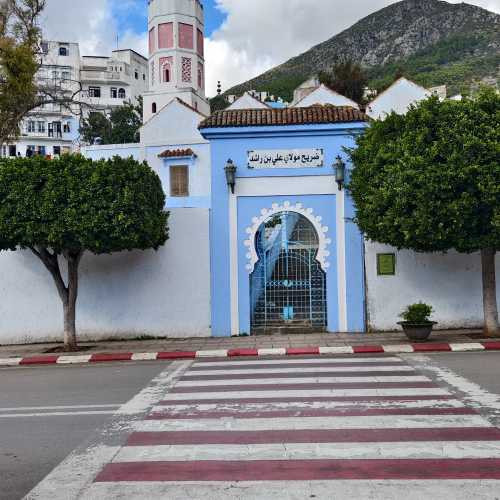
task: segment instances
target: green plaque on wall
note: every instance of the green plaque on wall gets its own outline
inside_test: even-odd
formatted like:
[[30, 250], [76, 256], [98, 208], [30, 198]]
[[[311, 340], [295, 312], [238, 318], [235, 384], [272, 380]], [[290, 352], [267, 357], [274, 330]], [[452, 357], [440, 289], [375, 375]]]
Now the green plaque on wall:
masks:
[[395, 254], [377, 254], [377, 274], [381, 276], [391, 276], [395, 275], [396, 267], [396, 258]]

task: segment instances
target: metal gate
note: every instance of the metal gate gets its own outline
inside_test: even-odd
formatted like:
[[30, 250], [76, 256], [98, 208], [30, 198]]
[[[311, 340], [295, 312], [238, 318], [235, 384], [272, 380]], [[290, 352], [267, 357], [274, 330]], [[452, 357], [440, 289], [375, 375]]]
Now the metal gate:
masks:
[[317, 233], [311, 222], [304, 216], [296, 212], [284, 211], [272, 216], [263, 223], [256, 234], [255, 243], [259, 259], [250, 278], [251, 322], [252, 334], [271, 333], [285, 329], [292, 331], [323, 330], [326, 326], [327, 315], [326, 292], [326, 276], [316, 258], [319, 246]]

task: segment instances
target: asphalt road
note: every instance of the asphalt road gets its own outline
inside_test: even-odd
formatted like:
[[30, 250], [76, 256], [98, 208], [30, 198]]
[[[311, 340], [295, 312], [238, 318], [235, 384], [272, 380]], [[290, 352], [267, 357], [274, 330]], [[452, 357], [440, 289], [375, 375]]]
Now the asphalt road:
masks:
[[468, 353], [454, 353], [432, 354], [427, 355], [433, 363], [451, 370], [472, 382], [479, 385], [484, 389], [490, 392], [500, 395], [500, 352], [472, 352]]
[[[166, 368], [165, 362], [155, 362], [57, 367], [30, 367], [0, 369], [0, 500], [19, 500], [76, 448], [88, 441], [110, 421], [114, 412], [148, 385], [150, 381]], [[425, 361], [417, 361], [420, 356], [414, 355], [405, 356], [409, 363], [419, 363], [429, 377], [437, 379], [450, 375], [452, 383], [454, 374], [462, 377], [457, 383], [462, 385], [471, 382], [494, 394], [500, 394], [500, 353], [459, 353], [425, 354]], [[486, 412], [485, 416], [498, 426], [498, 415]], [[445, 379], [439, 383], [451, 383]]]
[[52, 367], [12, 368], [0, 369], [0, 500], [18, 500], [26, 494], [73, 450], [88, 439], [111, 418], [114, 411], [133, 397], [167, 366], [163, 363], [143, 363]]

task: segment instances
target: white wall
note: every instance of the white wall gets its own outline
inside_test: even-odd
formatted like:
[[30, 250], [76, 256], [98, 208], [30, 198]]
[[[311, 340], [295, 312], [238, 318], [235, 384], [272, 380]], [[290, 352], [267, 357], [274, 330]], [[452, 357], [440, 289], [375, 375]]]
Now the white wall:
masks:
[[[366, 242], [366, 259], [368, 314], [370, 327], [374, 330], [383, 331], [400, 329], [396, 322], [401, 321], [399, 315], [407, 305], [421, 301], [428, 303], [436, 310], [432, 318], [439, 323], [436, 328], [443, 329], [483, 327], [482, 289], [480, 256], [476, 254], [469, 255], [452, 252], [445, 254], [423, 254], [407, 251], [398, 251], [391, 247], [371, 242]], [[396, 276], [377, 276], [376, 253], [396, 253]], [[500, 256], [497, 256], [497, 291], [500, 298]]]
[[411, 105], [428, 98], [432, 93], [428, 90], [404, 78], [400, 78], [393, 85], [383, 92], [377, 97], [367, 106], [366, 113], [371, 119], [382, 119], [393, 111], [399, 114], [405, 114]]
[[[205, 209], [183, 209], [170, 210], [170, 239], [159, 251], [129, 252], [112, 255], [94, 256], [86, 253], [81, 263], [80, 292], [77, 307], [77, 326], [80, 339], [131, 338], [144, 334], [156, 336], [183, 337], [201, 337], [210, 335], [210, 306], [209, 211]], [[39, 260], [28, 251], [0, 252], [0, 297], [0, 344], [38, 342], [62, 339], [62, 306], [51, 277]]]
[[333, 91], [322, 84], [318, 88], [296, 103], [293, 107], [308, 107], [317, 104], [323, 105], [328, 104], [335, 106], [348, 106], [359, 109], [359, 105], [352, 100], [338, 93]]
[[227, 108], [228, 110], [249, 109], [268, 109], [269, 107], [265, 104], [249, 94], [248, 92], [247, 92], [237, 99]]

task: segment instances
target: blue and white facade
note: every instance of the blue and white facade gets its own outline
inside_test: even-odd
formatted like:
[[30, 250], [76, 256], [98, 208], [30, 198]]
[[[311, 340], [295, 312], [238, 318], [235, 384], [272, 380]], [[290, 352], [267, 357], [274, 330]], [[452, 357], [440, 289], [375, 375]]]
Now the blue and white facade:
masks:
[[[252, 276], [263, 264], [259, 259], [257, 236], [266, 222], [285, 213], [297, 214], [293, 223], [305, 218], [316, 235], [313, 259], [317, 261], [326, 280], [324, 307], [327, 321], [319, 327], [331, 332], [342, 331], [360, 332], [365, 330], [365, 318], [363, 238], [358, 229], [350, 220], [354, 214], [352, 201], [345, 191], [339, 189], [335, 181], [333, 165], [338, 155], [344, 156], [343, 148], [352, 146], [355, 134], [363, 132], [366, 122], [288, 126], [263, 126], [223, 128], [203, 128], [202, 133], [211, 143], [212, 210], [210, 219], [211, 261], [212, 336], [224, 336], [252, 333], [252, 316], [255, 312], [256, 302], [265, 291], [252, 289]], [[320, 151], [320, 166], [308, 166], [306, 162], [293, 168], [274, 167], [256, 168], [248, 165], [251, 155], [277, 151], [281, 154]], [[298, 287], [293, 284], [293, 272], [290, 268], [289, 276], [282, 270], [275, 286], [283, 286], [283, 282], [290, 281], [288, 297], [275, 310], [272, 325], [285, 327], [294, 325], [294, 311], [289, 309], [302, 300], [311, 301], [310, 297], [293, 297], [308, 294], [304, 289], [311, 286], [310, 282]], [[229, 158], [237, 167], [234, 194], [228, 189], [224, 168]], [[269, 279], [276, 278], [279, 256], [267, 263]], [[311, 326], [306, 315], [298, 322], [304, 327]], [[290, 234], [280, 234], [279, 240], [291, 241]], [[278, 252], [289, 253], [293, 250], [278, 247]]]

